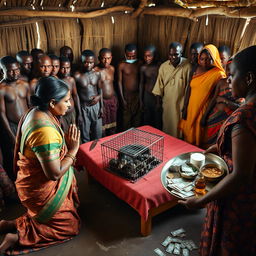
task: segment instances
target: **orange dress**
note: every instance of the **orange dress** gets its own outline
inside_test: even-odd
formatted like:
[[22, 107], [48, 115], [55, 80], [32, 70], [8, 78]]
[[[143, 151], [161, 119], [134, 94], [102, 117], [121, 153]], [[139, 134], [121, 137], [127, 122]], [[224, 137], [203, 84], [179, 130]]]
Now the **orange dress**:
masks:
[[182, 132], [184, 140], [194, 145], [201, 146], [205, 139], [206, 134], [206, 129], [200, 125], [201, 119], [209, 103], [211, 93], [215, 88], [215, 86], [220, 79], [226, 76], [223, 68], [222, 68], [218, 51], [216, 47], [212, 45], [208, 45], [202, 48], [208, 50], [213, 60], [213, 64], [215, 67], [204, 73], [197, 75], [193, 76], [190, 84], [191, 92], [187, 109], [187, 120], [182, 119], [179, 124], [179, 127]]

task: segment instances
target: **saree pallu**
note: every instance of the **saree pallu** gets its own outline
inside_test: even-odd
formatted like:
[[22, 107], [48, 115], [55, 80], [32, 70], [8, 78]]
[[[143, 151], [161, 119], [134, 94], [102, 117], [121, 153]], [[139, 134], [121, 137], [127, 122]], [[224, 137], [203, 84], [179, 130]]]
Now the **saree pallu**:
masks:
[[191, 93], [187, 110], [187, 120], [181, 120], [179, 126], [184, 136], [184, 140], [194, 145], [201, 146], [204, 141], [206, 137], [206, 129], [200, 125], [201, 119], [208, 105], [210, 98], [210, 96], [214, 89], [217, 82], [224, 74], [216, 68], [214, 68], [202, 74], [193, 76], [190, 85], [191, 89]]
[[[19, 245], [6, 253], [10, 255], [17, 255], [37, 250], [59, 243], [66, 241], [78, 234], [80, 224], [80, 220], [76, 208], [79, 203], [76, 182], [72, 168], [68, 171], [58, 180], [54, 181], [47, 178], [39, 162], [50, 161], [57, 159], [63, 159], [67, 151], [63, 137], [63, 134], [59, 126], [48, 120], [38, 120], [30, 122], [24, 129], [21, 137], [21, 130], [19, 126], [17, 141], [21, 143], [16, 145], [16, 152], [15, 157], [17, 160], [19, 154], [16, 169], [18, 169], [16, 183], [16, 188], [21, 202], [27, 211], [24, 215], [16, 219], [16, 225], [19, 237]], [[18, 151], [22, 151], [21, 155]]]

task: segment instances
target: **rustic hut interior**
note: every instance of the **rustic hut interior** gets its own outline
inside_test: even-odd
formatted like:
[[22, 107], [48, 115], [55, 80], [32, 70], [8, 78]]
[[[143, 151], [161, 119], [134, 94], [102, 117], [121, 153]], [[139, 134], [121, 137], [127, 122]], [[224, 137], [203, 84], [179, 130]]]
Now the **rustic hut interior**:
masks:
[[[126, 44], [131, 43], [138, 45], [138, 57], [143, 60], [143, 48], [148, 45], [155, 45], [161, 62], [168, 60], [168, 47], [171, 42], [180, 42], [183, 46], [183, 57], [189, 57], [189, 48], [192, 43], [199, 42], [206, 44], [213, 44], [217, 47], [227, 45], [231, 50], [232, 55], [248, 47], [256, 44], [256, 1], [251, 0], [156, 0], [30, 0], [0, 0], [0, 58], [8, 55], [15, 57], [16, 53], [23, 50], [30, 52], [33, 48], [41, 48], [45, 53], [59, 55], [59, 49], [63, 46], [68, 46], [72, 48], [74, 55], [74, 63], [80, 64], [81, 52], [86, 49], [94, 51], [97, 55], [100, 49], [104, 47], [112, 50], [113, 57], [112, 64], [115, 68], [124, 57], [124, 48]], [[162, 244], [171, 231], [183, 228], [186, 232], [186, 239], [193, 240], [195, 244], [199, 245], [201, 229], [205, 214], [205, 209], [195, 210], [189, 210], [180, 205], [166, 205], [158, 212], [152, 213], [152, 218], [149, 229], [145, 231], [145, 224], [135, 209], [110, 191], [87, 173], [87, 169], [76, 173], [79, 191], [80, 205], [78, 212], [81, 218], [81, 226], [80, 233], [70, 241], [34, 252], [30, 255], [56, 255], [60, 256], [71, 255], [121, 256], [126, 255], [132, 256], [157, 255], [155, 249], [165, 250]], [[6, 202], [5, 207], [1, 209], [0, 219], [14, 219], [26, 211], [18, 201], [14, 202]], [[190, 251], [190, 255], [198, 255], [198, 249]], [[150, 185], [154, 191], [154, 184]], [[5, 147], [2, 142], [1, 148]], [[161, 168], [165, 165], [163, 161]]]

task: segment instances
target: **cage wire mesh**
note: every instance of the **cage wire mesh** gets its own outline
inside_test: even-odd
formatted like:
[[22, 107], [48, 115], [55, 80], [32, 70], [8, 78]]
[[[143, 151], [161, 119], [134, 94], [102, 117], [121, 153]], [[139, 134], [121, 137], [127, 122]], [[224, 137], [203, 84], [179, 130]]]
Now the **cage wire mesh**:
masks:
[[153, 169], [163, 161], [164, 138], [165, 137], [135, 128], [132, 128], [101, 144], [101, 150], [103, 162], [103, 166], [105, 169], [114, 173], [133, 182], [134, 182], [146, 174]]

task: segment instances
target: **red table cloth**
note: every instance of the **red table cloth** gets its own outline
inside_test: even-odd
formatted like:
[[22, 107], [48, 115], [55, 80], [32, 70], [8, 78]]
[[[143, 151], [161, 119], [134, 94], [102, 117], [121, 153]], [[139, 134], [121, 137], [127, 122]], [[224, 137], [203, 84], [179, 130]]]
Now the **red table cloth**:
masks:
[[92, 142], [89, 142], [81, 145], [77, 155], [77, 167], [81, 166], [85, 167], [89, 174], [105, 187], [136, 210], [143, 219], [147, 220], [149, 211], [151, 208], [155, 208], [171, 200], [175, 199], [171, 194], [166, 191], [162, 184], [160, 179], [161, 171], [166, 162], [172, 158], [183, 153], [202, 150], [197, 147], [176, 138], [170, 136], [161, 131], [150, 126], [143, 126], [138, 128], [139, 129], [159, 135], [164, 136], [164, 143], [163, 162], [154, 169], [134, 183], [133, 183], [103, 169], [101, 150], [100, 144], [117, 135], [110, 136], [100, 139], [96, 146], [93, 150], [89, 151], [89, 148]]

